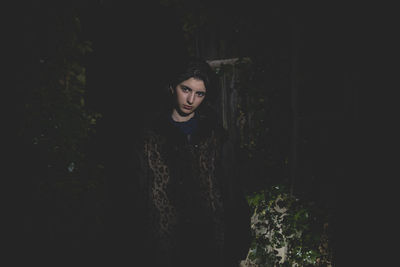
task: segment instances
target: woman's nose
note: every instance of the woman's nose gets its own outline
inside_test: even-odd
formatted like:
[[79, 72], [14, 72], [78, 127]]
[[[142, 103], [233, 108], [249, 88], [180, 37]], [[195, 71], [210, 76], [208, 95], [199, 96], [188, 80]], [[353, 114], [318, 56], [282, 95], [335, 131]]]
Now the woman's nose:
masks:
[[196, 95], [192, 92], [188, 95], [187, 100], [187, 101], [189, 104], [193, 104], [195, 96]]

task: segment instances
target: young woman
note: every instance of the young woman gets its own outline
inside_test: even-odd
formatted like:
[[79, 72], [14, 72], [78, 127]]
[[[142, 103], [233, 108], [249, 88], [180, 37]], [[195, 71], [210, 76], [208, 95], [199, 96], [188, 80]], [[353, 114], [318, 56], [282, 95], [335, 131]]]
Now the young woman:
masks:
[[145, 220], [141, 231], [144, 251], [146, 255], [147, 266], [238, 266], [239, 260], [245, 258], [249, 244], [250, 215], [243, 197], [234, 185], [234, 178], [226, 176], [225, 167], [233, 168], [230, 163], [223, 158], [227, 137], [223, 129], [218, 122], [218, 114], [213, 112], [212, 105], [216, 95], [215, 79], [213, 71], [205, 61], [198, 59], [192, 59], [182, 66], [168, 86], [169, 99], [164, 99], [168, 104], [161, 114], [146, 126], [137, 148], [139, 165], [137, 176], [140, 182], [138, 201], [142, 215]]

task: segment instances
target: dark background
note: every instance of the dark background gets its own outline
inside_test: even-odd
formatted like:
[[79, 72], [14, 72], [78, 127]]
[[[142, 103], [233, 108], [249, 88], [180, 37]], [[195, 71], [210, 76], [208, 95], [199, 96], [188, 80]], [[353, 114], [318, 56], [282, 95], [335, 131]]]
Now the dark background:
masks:
[[[370, 18], [385, 17], [373, 7], [337, 3], [277, 4], [240, 3], [224, 1], [216, 3], [208, 1], [203, 6], [211, 13], [220, 14], [221, 19], [214, 21], [215, 28], [200, 32], [197, 44], [197, 54], [207, 59], [215, 59], [248, 56], [282, 63], [282, 69], [272, 66], [273, 77], [285, 76], [295, 69], [297, 74], [295, 81], [297, 90], [295, 96], [290, 89], [291, 80], [287, 81], [286, 89], [272, 106], [277, 118], [276, 129], [284, 129], [274, 133], [276, 144], [289, 143], [295, 112], [298, 123], [298, 137], [294, 142], [298, 149], [295, 187], [296, 191], [317, 201], [330, 209], [333, 215], [334, 246], [337, 266], [353, 266], [344, 264], [353, 260], [357, 263], [365, 252], [357, 250], [368, 231], [363, 225], [370, 225], [367, 205], [369, 197], [362, 187], [367, 181], [368, 170], [359, 172], [359, 159], [356, 155], [363, 142], [359, 141], [355, 131], [360, 119], [360, 91], [368, 83], [360, 78], [368, 62], [376, 60], [374, 34], [370, 26], [380, 27]], [[32, 197], [31, 191], [35, 186], [36, 173], [40, 173], [33, 161], [35, 154], [17, 142], [11, 152], [13, 180], [17, 192], [10, 199], [11, 209], [12, 243], [16, 253], [39, 259], [59, 255], [57, 267], [69, 255], [81, 254], [92, 261], [102, 263], [105, 258], [113, 260], [134, 249], [129, 244], [129, 224], [134, 218], [129, 213], [129, 179], [125, 172], [135, 135], [150, 111], [159, 104], [156, 89], [165, 85], [171, 66], [187, 55], [188, 42], [184, 39], [180, 12], [154, 2], [129, 4], [105, 1], [58, 3], [41, 1], [10, 7], [8, 50], [12, 56], [10, 67], [13, 92], [12, 123], [18, 128], [22, 106], [21, 102], [30, 84], [35, 84], [37, 60], [46, 49], [46, 23], [61, 10], [78, 10], [84, 38], [93, 42], [93, 52], [84, 58], [87, 71], [86, 103], [88, 107], [102, 114], [103, 118], [96, 124], [97, 132], [88, 153], [93, 160], [106, 165], [108, 204], [105, 214], [105, 229], [100, 236], [81, 238], [78, 253], [69, 251], [72, 241], [66, 236], [54, 239], [42, 224], [39, 231], [25, 232], [24, 219], [31, 209]], [[230, 24], [234, 17], [243, 22], [239, 32], [230, 33]], [[46, 211], [34, 215], [39, 224], [45, 223]], [[291, 147], [277, 146], [276, 150], [287, 153]], [[220, 40], [225, 40], [227, 45], [222, 48], [216, 44]], [[136, 255], [133, 251], [126, 260], [134, 261]], [[298, 109], [293, 111], [293, 96]]]

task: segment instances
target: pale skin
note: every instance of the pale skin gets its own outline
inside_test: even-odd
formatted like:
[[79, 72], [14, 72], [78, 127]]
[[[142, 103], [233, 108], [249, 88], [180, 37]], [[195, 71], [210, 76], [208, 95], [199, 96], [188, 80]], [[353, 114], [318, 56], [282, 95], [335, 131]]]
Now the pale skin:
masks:
[[182, 82], [176, 86], [175, 90], [171, 87], [170, 89], [172, 94], [174, 94], [176, 103], [171, 115], [172, 119], [177, 122], [184, 122], [189, 120], [194, 117], [195, 111], [200, 105], [203, 101], [205, 97], [206, 93], [206, 89], [203, 81], [192, 77]]

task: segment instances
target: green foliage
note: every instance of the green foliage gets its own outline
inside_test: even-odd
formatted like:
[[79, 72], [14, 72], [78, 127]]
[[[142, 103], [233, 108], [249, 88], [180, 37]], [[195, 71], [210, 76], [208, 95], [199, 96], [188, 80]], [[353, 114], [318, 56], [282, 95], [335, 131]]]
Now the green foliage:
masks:
[[[92, 42], [83, 39], [79, 17], [73, 9], [61, 8], [50, 11], [43, 11], [41, 19], [45, 22], [36, 28], [31, 41], [37, 61], [29, 71], [37, 73], [32, 82], [26, 85], [23, 115], [19, 130], [19, 136], [25, 145], [24, 149], [30, 152], [29, 163], [33, 170], [26, 173], [32, 182], [33, 188], [33, 199], [38, 215], [43, 208], [45, 213], [52, 220], [55, 228], [61, 227], [60, 231], [71, 231], [63, 222], [74, 219], [80, 224], [86, 222], [93, 230], [102, 228], [100, 218], [103, 214], [103, 208], [105, 204], [104, 176], [103, 167], [93, 159], [88, 156], [90, 143], [95, 134], [95, 125], [102, 115], [87, 108], [85, 104], [86, 75], [85, 56], [92, 51]], [[87, 216], [93, 218], [88, 221], [82, 217]], [[48, 220], [40, 217], [36, 220]], [[77, 227], [73, 231], [78, 231]]]
[[25, 100], [24, 120], [20, 128], [20, 134], [28, 144], [33, 144], [41, 153], [48, 167], [59, 173], [71, 173], [79, 170], [84, 159], [84, 144], [95, 131], [96, 121], [102, 116], [98, 113], [90, 111], [85, 107], [86, 70], [82, 63], [84, 56], [92, 50], [90, 41], [81, 41], [79, 37], [80, 29], [80, 21], [76, 15], [67, 13], [56, 17], [47, 23], [54, 24], [49, 30], [47, 43], [43, 41], [43, 46], [50, 47], [46, 54], [42, 54], [40, 60], [40, 69], [38, 73], [38, 83], [31, 84]]
[[[314, 203], [310, 203], [297, 199], [289, 194], [285, 186], [281, 185], [275, 185], [270, 188], [252, 194], [247, 197], [247, 201], [254, 212], [252, 220], [252, 228], [253, 240], [248, 258], [259, 266], [327, 266], [330, 257], [329, 251], [323, 248], [327, 246], [327, 241], [326, 223], [328, 219], [324, 212], [317, 207]], [[283, 254], [277, 251], [285, 246], [286, 250]]]

